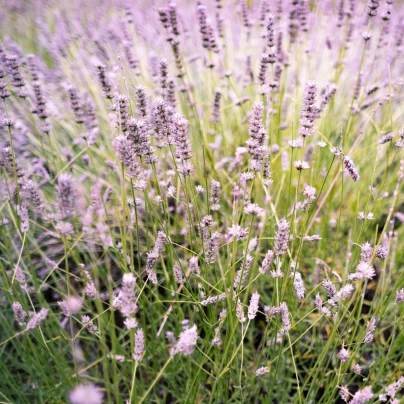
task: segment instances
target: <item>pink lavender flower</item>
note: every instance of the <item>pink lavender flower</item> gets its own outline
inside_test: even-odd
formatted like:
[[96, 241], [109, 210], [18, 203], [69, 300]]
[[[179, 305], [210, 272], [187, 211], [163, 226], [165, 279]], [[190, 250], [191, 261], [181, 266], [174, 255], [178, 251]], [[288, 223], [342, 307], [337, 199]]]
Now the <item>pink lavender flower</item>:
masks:
[[377, 15], [377, 10], [380, 5], [380, 0], [370, 0], [367, 4], [367, 12], [369, 17], [373, 17]]
[[387, 257], [389, 250], [389, 240], [387, 235], [385, 233], [383, 236], [381, 245], [378, 248], [376, 252], [376, 257], [378, 257], [382, 259], [384, 259]]
[[305, 170], [310, 168], [310, 166], [308, 162], [302, 160], [298, 160], [298, 161], [293, 162], [293, 166], [299, 171]]
[[70, 104], [73, 111], [75, 115], [75, 122], [79, 124], [83, 124], [85, 121], [84, 116], [84, 112], [79, 96], [77, 87], [72, 85], [68, 89], [68, 93], [70, 100]]
[[157, 142], [156, 145], [157, 147], [162, 148], [168, 145], [173, 143], [172, 130], [172, 116], [167, 105], [164, 100], [160, 100], [155, 103], [153, 110], [153, 115], [155, 126], [155, 137]]
[[198, 262], [198, 257], [196, 256], [194, 256], [189, 259], [189, 267], [192, 274], [199, 276], [200, 274], [200, 272]]
[[366, 279], [370, 280], [374, 278], [376, 275], [376, 273], [374, 269], [369, 263], [361, 261], [358, 265], [356, 269], [356, 272], [350, 275], [349, 276], [348, 278], [353, 280], [358, 279]]
[[173, 354], [181, 353], [185, 356], [188, 356], [193, 353], [198, 338], [197, 331], [197, 326], [193, 325], [192, 327], [180, 333], [178, 340], [174, 348]]
[[106, 66], [101, 63], [99, 63], [95, 66], [96, 68], [99, 82], [104, 93], [104, 97], [108, 99], [113, 99], [112, 84], [110, 80], [107, 75], [106, 68]]
[[350, 157], [346, 156], [343, 159], [343, 161], [345, 168], [346, 169], [353, 180], [354, 182], [358, 182], [360, 178], [360, 177], [356, 168], [355, 165]]
[[312, 242], [320, 241], [321, 239], [320, 235], [313, 235], [311, 236], [305, 236], [303, 237], [303, 241], [307, 241]]
[[97, 295], [97, 291], [94, 283], [88, 271], [84, 271], [84, 273], [86, 277], [85, 294], [90, 300], [94, 300], [95, 299]]
[[269, 371], [268, 367], [266, 367], [262, 366], [262, 367], [256, 370], [256, 377], [261, 376], [269, 372]]
[[40, 326], [40, 325], [46, 318], [48, 313], [48, 309], [42, 308], [38, 313], [34, 313], [31, 317], [27, 324], [26, 329], [29, 330], [34, 329]]
[[398, 304], [404, 302], [404, 288], [396, 292], [395, 304]]
[[144, 87], [140, 85], [139, 85], [135, 87], [136, 102], [137, 110], [137, 116], [143, 119], [147, 117], [147, 98], [146, 91]]
[[238, 320], [242, 323], [244, 323], [246, 320], [244, 313], [244, 309], [242, 304], [240, 300], [240, 299], [237, 300], [236, 309], [236, 315]]
[[206, 299], [202, 301], [201, 300], [201, 305], [204, 306], [211, 305], [209, 304], [214, 304], [218, 302], [222, 301], [226, 299], [226, 295], [227, 294], [223, 293], [222, 294], [214, 296], [210, 296]]
[[357, 374], [361, 374], [362, 370], [359, 364], [356, 364], [353, 368], [354, 373]]
[[197, 14], [199, 25], [200, 31], [202, 38], [202, 45], [205, 49], [210, 50], [216, 53], [219, 51], [212, 27], [208, 20], [206, 11], [206, 7], [201, 4], [197, 5]]
[[13, 302], [12, 307], [13, 312], [15, 321], [20, 325], [18, 326], [24, 326], [25, 324], [25, 322], [24, 321], [27, 316], [27, 314], [20, 303], [18, 302]]
[[96, 333], [98, 328], [97, 327], [88, 315], [82, 315], [82, 318], [81, 318], [83, 326], [92, 334]]
[[102, 404], [103, 394], [101, 390], [96, 386], [92, 384], [87, 385], [80, 385], [74, 388], [69, 394], [69, 398], [70, 404]]
[[366, 262], [364, 263], [369, 263], [372, 257], [373, 253], [373, 248], [370, 244], [370, 243], [367, 242], [361, 245], [361, 261]]
[[135, 341], [134, 352], [133, 357], [136, 362], [138, 362], [142, 359], [144, 352], [145, 348], [144, 335], [143, 330], [144, 329], [140, 328], [136, 331], [135, 336]]
[[373, 342], [374, 338], [374, 334], [376, 327], [376, 320], [377, 319], [373, 318], [367, 323], [367, 331], [363, 341], [365, 343], [369, 343]]
[[404, 376], [402, 376], [395, 382], [387, 387], [386, 386], [386, 391], [387, 393], [391, 398], [395, 398], [396, 393], [397, 393], [404, 384]]
[[316, 100], [317, 87], [315, 81], [308, 81], [305, 88], [303, 98], [303, 104], [301, 114], [299, 133], [302, 137], [307, 137], [311, 135], [313, 129], [314, 121], [317, 115], [318, 111]]
[[286, 219], [282, 219], [279, 223], [278, 225], [278, 229], [275, 235], [275, 240], [274, 249], [275, 253], [277, 256], [282, 255], [284, 255], [287, 251], [289, 239], [290, 227], [288, 222]]
[[211, 184], [210, 195], [210, 209], [216, 211], [220, 209], [220, 198], [221, 186], [220, 182], [216, 181], [217, 180], [212, 180]]
[[370, 401], [373, 397], [372, 388], [369, 386], [361, 390], [356, 393], [355, 394], [350, 402], [350, 404], [364, 404]]
[[150, 162], [150, 158], [154, 151], [153, 147], [151, 147], [151, 143], [149, 131], [149, 125], [145, 120], [141, 119], [136, 119], [132, 118], [127, 120], [125, 124], [127, 133], [127, 138], [130, 142], [130, 145], [133, 151], [136, 156], [146, 156], [146, 162]]
[[29, 229], [29, 221], [28, 206], [26, 203], [22, 203], [20, 207], [19, 206], [17, 210], [21, 221], [20, 220], [21, 231], [22, 233], [26, 233]]
[[235, 239], [238, 240], [243, 240], [247, 238], [248, 234], [248, 228], [243, 228], [239, 225], [238, 224], [236, 225], [232, 225], [229, 229], [228, 227], [227, 236], [229, 240]]
[[338, 356], [339, 360], [340, 358], [341, 363], [343, 363], [350, 359], [350, 354], [348, 350], [344, 348], [343, 348], [339, 351]]
[[138, 309], [136, 293], [136, 279], [134, 275], [129, 273], [123, 275], [122, 283], [122, 287], [118, 295], [114, 298], [113, 305], [117, 308], [119, 308], [123, 316], [128, 317], [136, 313]]
[[250, 214], [259, 217], [263, 215], [265, 211], [263, 210], [265, 209], [261, 208], [258, 204], [251, 203], [247, 203], [244, 208], [244, 212], [247, 214]]
[[83, 303], [81, 299], [77, 297], [73, 296], [70, 296], [64, 301], [57, 302], [63, 314], [68, 317], [77, 312], [81, 309]]
[[258, 306], [259, 298], [260, 296], [258, 292], [254, 292], [252, 295], [248, 309], [248, 318], [249, 320], [253, 320], [255, 318], [259, 307]]
[[208, 264], [212, 264], [216, 261], [218, 246], [220, 235], [218, 232], [214, 232], [207, 242], [207, 247], [205, 253], [205, 260]]
[[40, 119], [42, 120], [46, 120], [49, 116], [46, 106], [46, 101], [42, 87], [41, 83], [38, 81], [34, 81], [32, 84], [35, 100], [34, 99], [35, 105], [35, 112]]
[[181, 266], [178, 264], [180, 263], [175, 263], [173, 267], [173, 272], [175, 281], [179, 284], [181, 284], [183, 281], [183, 276]]
[[43, 200], [41, 194], [40, 194], [38, 185], [33, 181], [32, 180], [28, 180], [23, 184], [23, 189], [27, 191], [29, 195], [31, 203], [39, 209], [37, 210], [42, 210], [43, 208]]
[[275, 257], [275, 255], [273, 251], [272, 250], [268, 250], [263, 261], [262, 262], [260, 267], [259, 268], [259, 272], [262, 274], [266, 273], [269, 270], [272, 263]]
[[67, 173], [63, 173], [58, 176], [58, 183], [56, 187], [57, 195], [57, 201], [58, 209], [60, 213], [60, 219], [65, 219], [69, 218], [74, 214], [76, 197], [75, 188], [72, 176]]
[[25, 275], [21, 267], [19, 266], [17, 266], [14, 270], [14, 276], [16, 280], [20, 283], [24, 284], [26, 279], [25, 276]]
[[296, 295], [299, 301], [303, 301], [305, 297], [305, 287], [301, 274], [297, 272], [293, 273], [289, 276], [293, 279], [294, 277], [293, 283]]
[[213, 123], [219, 122], [220, 120], [220, 105], [221, 97], [222, 93], [220, 89], [216, 88], [214, 92], [214, 100], [212, 105], [212, 109], [210, 121]]
[[61, 234], [66, 237], [70, 235], [74, 234], [74, 229], [72, 224], [67, 222], [57, 222], [55, 226], [55, 229]]
[[237, 290], [243, 288], [248, 277], [251, 266], [253, 261], [253, 257], [251, 255], [247, 254], [243, 260], [241, 265], [241, 269], [237, 271], [237, 273], [234, 279], [234, 289]]
[[350, 394], [348, 388], [345, 386], [341, 386], [340, 391], [340, 397], [346, 402], [348, 402], [350, 398]]
[[[176, 147], [175, 157], [181, 160], [182, 164], [178, 169], [179, 172], [184, 175], [189, 175], [193, 171], [194, 167], [189, 162], [188, 165], [183, 164], [193, 156], [191, 145], [189, 141], [188, 125], [188, 121], [184, 117], [179, 114], [175, 114], [173, 118], [173, 131], [174, 143]], [[186, 169], [184, 168], [190, 166]]]

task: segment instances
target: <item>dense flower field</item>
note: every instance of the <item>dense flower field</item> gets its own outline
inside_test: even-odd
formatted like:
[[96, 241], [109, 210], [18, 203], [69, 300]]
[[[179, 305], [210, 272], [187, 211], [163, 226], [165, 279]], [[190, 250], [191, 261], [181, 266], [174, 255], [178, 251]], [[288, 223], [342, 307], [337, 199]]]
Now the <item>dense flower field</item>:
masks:
[[390, 0], [180, 0], [175, 3], [161, 0], [2, 0], [0, 18], [0, 375], [0, 403], [68, 403], [75, 404], [126, 403], [400, 403], [404, 382], [404, 231], [404, 113], [403, 94], [404, 4]]

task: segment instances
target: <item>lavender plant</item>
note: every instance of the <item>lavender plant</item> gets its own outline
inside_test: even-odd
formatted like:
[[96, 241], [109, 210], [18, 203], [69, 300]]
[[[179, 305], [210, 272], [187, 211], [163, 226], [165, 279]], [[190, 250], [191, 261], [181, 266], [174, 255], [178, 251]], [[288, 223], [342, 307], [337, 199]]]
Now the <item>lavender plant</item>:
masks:
[[403, 399], [404, 371], [403, 181], [404, 177], [403, 64], [404, 6], [401, 1], [261, 0], [145, 1], [43, 1], [1, 1], [0, 26], [0, 317], [0, 401], [6, 403], [62, 403], [81, 404], [120, 403], [398, 403]]

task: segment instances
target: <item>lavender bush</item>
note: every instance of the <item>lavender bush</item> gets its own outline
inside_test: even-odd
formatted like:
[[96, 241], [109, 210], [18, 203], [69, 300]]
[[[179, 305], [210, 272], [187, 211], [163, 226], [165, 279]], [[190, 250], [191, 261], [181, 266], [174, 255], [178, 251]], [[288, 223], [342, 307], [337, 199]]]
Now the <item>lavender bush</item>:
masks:
[[403, 221], [404, 138], [403, 73], [404, 6], [401, 1], [316, 0], [208, 0], [167, 2], [163, 0], [49, 1], [17, 0], [1, 2], [0, 28], [0, 186], [0, 317], [0, 402], [89, 404], [110, 403], [400, 403], [404, 382], [404, 284]]

